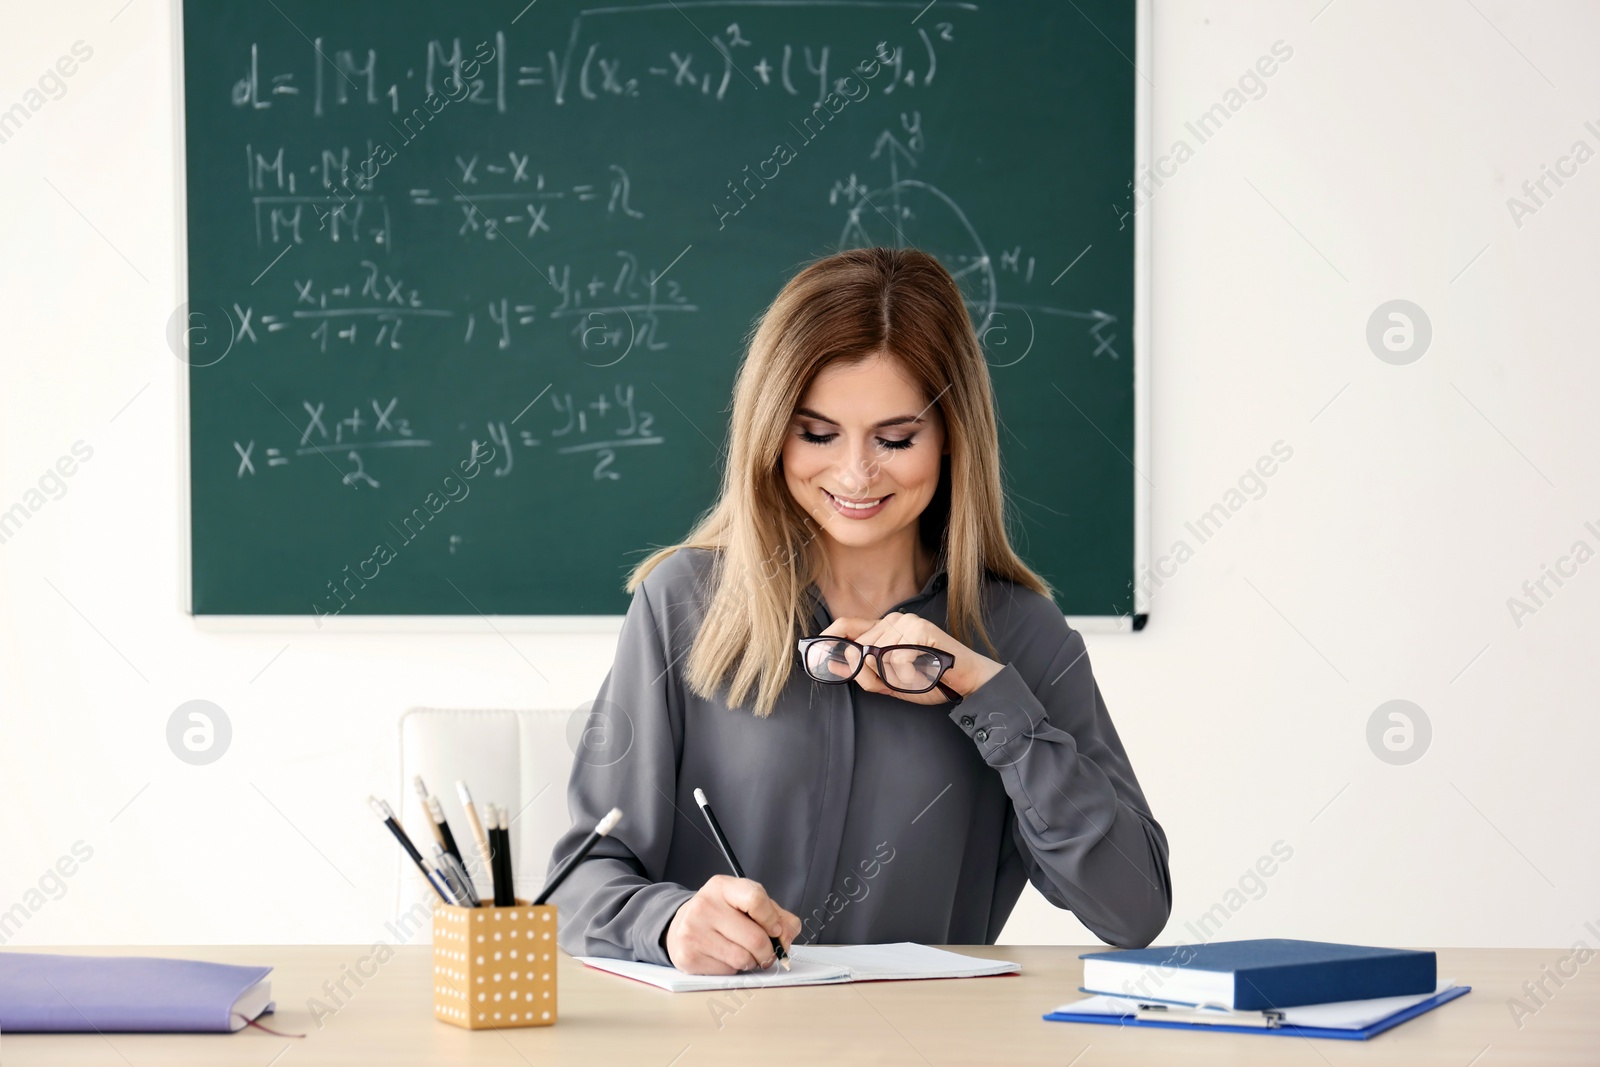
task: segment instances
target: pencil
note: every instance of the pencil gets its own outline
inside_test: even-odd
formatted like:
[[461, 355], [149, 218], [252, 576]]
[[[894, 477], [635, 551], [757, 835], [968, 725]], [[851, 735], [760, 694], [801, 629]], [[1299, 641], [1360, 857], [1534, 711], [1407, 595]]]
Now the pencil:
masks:
[[465, 781], [456, 782], [459, 797], [462, 804], [485, 871], [492, 872], [492, 860], [489, 843], [485, 831], [484, 823], [480, 818]]
[[622, 817], [622, 809], [613, 807], [599, 822], [596, 827], [584, 840], [573, 854], [555, 871], [539, 894], [533, 901], [533, 906], [543, 906], [550, 896], [602, 838], [610, 834]]
[[[697, 787], [694, 791], [695, 799], [707, 821], [719, 846], [735, 877], [743, 879], [747, 876], [733, 853], [731, 844], [726, 837], [711, 809], [703, 790]], [[779, 937], [769, 935], [776, 958], [785, 970], [792, 970], [791, 964]]]
[[510, 841], [507, 818], [507, 809], [491, 805], [489, 819], [492, 829], [495, 866], [495, 907], [511, 907], [516, 905], [513, 881], [513, 869], [510, 851]]
[[430, 796], [420, 775], [414, 775], [413, 780], [413, 785], [420, 799], [424, 815], [429, 823], [429, 828], [433, 835], [436, 842], [442, 846], [445, 842], [437, 823], [432, 817], [429, 805]]
[[459, 898], [462, 906], [475, 908], [481, 906], [470, 877], [464, 868], [454, 856], [444, 850], [442, 846], [434, 845], [435, 864], [441, 876]]
[[430, 795], [428, 799], [428, 806], [429, 812], [438, 830], [444, 848], [463, 868], [467, 865], [444, 814], [441, 803], [437, 796]]
[[425, 864], [422, 857], [396, 818], [392, 810], [386, 802], [374, 796], [369, 796], [368, 802], [373, 811], [386, 825], [412, 861], [421, 871], [434, 891], [448, 904], [456, 903], [442, 884], [442, 880]]

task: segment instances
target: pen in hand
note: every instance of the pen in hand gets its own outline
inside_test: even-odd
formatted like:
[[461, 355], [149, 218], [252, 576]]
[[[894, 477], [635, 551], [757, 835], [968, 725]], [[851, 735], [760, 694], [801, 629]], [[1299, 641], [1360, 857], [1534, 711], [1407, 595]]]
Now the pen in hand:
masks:
[[[747, 878], [733, 852], [731, 844], [726, 837], [711, 809], [703, 790], [697, 787], [694, 791], [695, 799], [708, 823], [717, 842], [735, 877], [742, 879]], [[791, 970], [792, 966], [780, 939], [776, 936], [769, 935], [776, 958], [785, 970]]]

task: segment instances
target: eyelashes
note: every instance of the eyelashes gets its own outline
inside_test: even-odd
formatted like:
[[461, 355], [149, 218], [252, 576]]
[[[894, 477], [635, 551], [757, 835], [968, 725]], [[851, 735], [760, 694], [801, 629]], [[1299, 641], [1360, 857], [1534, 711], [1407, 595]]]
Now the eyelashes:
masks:
[[[902, 450], [910, 448], [915, 440], [914, 436], [899, 440], [878, 439], [879, 444], [883, 447], [890, 450]], [[831, 442], [838, 434], [817, 435], [801, 429], [799, 436], [808, 443], [822, 445]]]

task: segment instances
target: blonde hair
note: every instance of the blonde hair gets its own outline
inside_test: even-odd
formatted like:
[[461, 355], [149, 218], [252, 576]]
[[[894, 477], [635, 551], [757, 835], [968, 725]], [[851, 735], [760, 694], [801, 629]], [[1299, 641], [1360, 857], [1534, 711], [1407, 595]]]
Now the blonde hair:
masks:
[[962, 644], [995, 653], [982, 617], [982, 579], [986, 572], [1050, 597], [1050, 586], [1015, 554], [1006, 535], [995, 410], [990, 375], [959, 288], [949, 273], [929, 254], [908, 247], [847, 250], [811, 263], [786, 284], [754, 327], [734, 388], [728, 450], [720, 496], [681, 543], [659, 549], [638, 564], [625, 585], [630, 594], [657, 564], [682, 547], [716, 549], [718, 558], [709, 583], [707, 611], [687, 660], [686, 679], [693, 691], [709, 700], [725, 682], [727, 704], [742, 706], [755, 690], [754, 714], [770, 715], [796, 661], [795, 641], [813, 625], [806, 589], [824, 573], [825, 559], [817, 541], [822, 529], [794, 500], [784, 480], [780, 457], [796, 408], [819, 370], [835, 361], [856, 362], [885, 351], [918, 383], [943, 420], [949, 453], [941, 461], [940, 486], [919, 520], [921, 538], [947, 568], [948, 629]]

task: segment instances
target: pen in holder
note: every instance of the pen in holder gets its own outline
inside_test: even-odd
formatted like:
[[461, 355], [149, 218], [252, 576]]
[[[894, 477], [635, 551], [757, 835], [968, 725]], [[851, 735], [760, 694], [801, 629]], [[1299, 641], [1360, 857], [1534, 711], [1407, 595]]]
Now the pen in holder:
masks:
[[434, 1013], [439, 1020], [471, 1030], [512, 1028], [553, 1025], [557, 1018], [556, 905], [534, 906], [519, 900], [514, 906], [473, 908], [442, 904], [434, 909], [432, 924], [433, 947]]

